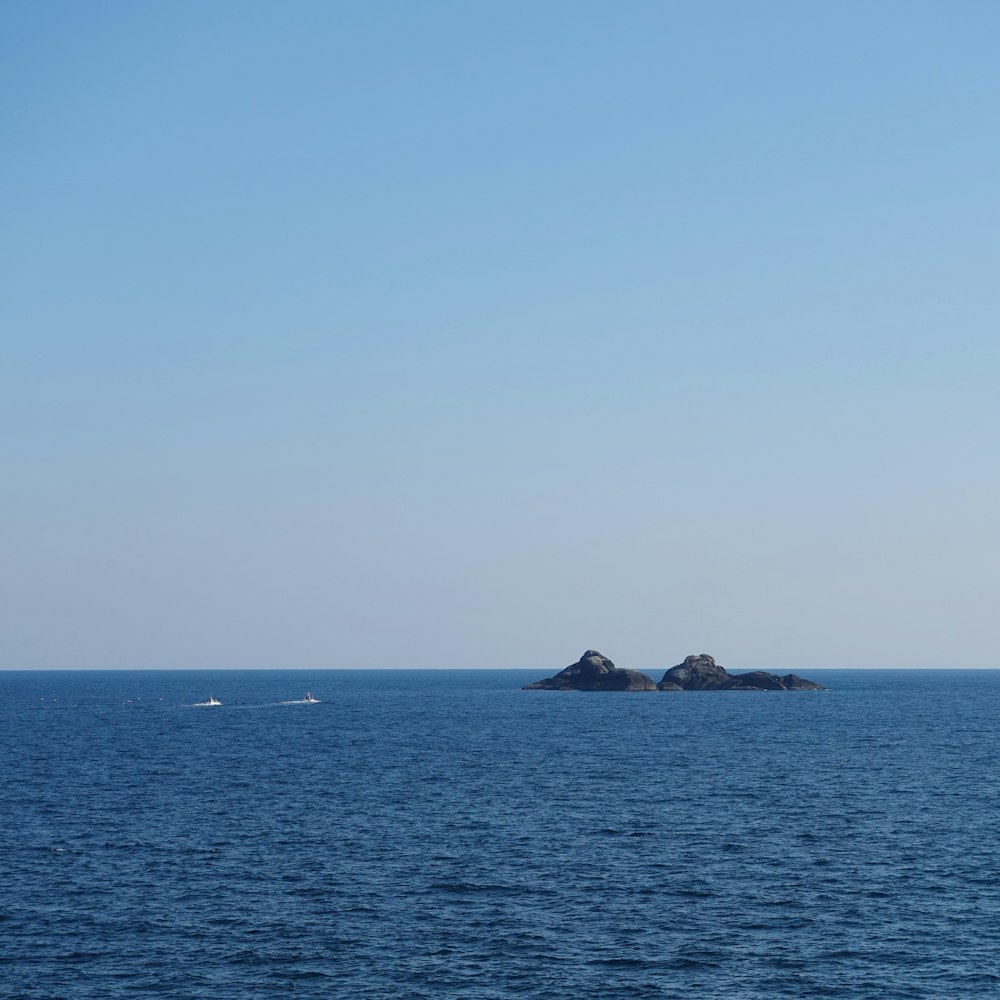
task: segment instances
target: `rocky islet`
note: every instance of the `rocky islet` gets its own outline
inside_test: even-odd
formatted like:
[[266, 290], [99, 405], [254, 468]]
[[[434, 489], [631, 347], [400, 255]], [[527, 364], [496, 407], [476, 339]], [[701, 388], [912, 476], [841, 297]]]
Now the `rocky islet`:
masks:
[[679, 664], [667, 670], [659, 683], [641, 671], [616, 667], [612, 661], [595, 650], [587, 650], [580, 659], [553, 676], [524, 686], [523, 690], [591, 691], [822, 691], [824, 686], [793, 674], [777, 675], [765, 671], [731, 674], [708, 654], [689, 655]]

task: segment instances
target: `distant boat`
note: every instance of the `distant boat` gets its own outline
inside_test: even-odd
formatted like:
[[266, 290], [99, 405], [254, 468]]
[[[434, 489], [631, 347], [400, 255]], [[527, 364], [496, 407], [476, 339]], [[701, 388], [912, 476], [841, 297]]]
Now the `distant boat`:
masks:
[[193, 707], [210, 707], [221, 706], [222, 703], [211, 695], [206, 701], [200, 703], [196, 703]]
[[281, 702], [281, 704], [286, 705], [312, 704], [316, 704], [320, 702], [320, 699], [316, 698], [311, 692], [307, 692], [301, 699], [291, 700]]

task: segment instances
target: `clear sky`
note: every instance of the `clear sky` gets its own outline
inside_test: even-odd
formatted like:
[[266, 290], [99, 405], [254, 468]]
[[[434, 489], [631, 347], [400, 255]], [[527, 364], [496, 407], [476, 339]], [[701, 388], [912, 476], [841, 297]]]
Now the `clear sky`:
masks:
[[731, 668], [1000, 666], [996, 611], [1000, 534], [998, 272], [1000, 241], [1000, 7], [993, 0], [822, 2], [177, 2], [8, 0], [0, 6], [0, 265], [0, 667], [562, 667], [593, 646], [623, 665], [656, 671], [703, 650]]

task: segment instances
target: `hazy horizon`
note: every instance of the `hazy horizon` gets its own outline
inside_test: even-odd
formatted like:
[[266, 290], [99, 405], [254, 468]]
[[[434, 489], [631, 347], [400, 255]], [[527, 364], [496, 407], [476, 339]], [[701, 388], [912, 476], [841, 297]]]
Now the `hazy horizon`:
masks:
[[[444, 672], [511, 671], [535, 675], [548, 671], [554, 673], [563, 667], [556, 668], [549, 666], [530, 667], [520, 666], [498, 667], [390, 667], [352, 667], [348, 666], [303, 668], [291, 666], [279, 667], [199, 667], [195, 666], [177, 667], [51, 667], [27, 668], [7, 667], [0, 671], [14, 673], [80, 672], [97, 673], [105, 672], [126, 673], [221, 672], [233, 671], [266, 672], [332, 673], [352, 671], [365, 672], [440, 671]], [[843, 671], [978, 671], [994, 671], [1000, 668], [989, 666], [937, 667], [875, 667], [852, 666], [848, 667], [821, 667], [809, 668], [811, 673], [823, 675]], [[670, 667], [652, 667], [634, 666], [633, 668], [652, 676], [654, 680]], [[755, 664], [732, 669], [731, 674], [767, 669], [765, 664]], [[656, 692], [631, 692], [637, 694]], [[626, 664], [616, 664], [620, 666], [631, 666]]]
[[0, 300], [0, 669], [503, 668], [511, 658], [555, 672], [590, 648], [649, 673], [706, 650], [731, 671], [1000, 666], [992, 618], [997, 551], [997, 299], [1000, 64], [994, 51], [1000, 8], [983, 2], [522, 4], [108, 3], [12, 2], [0, 9], [4, 296]]

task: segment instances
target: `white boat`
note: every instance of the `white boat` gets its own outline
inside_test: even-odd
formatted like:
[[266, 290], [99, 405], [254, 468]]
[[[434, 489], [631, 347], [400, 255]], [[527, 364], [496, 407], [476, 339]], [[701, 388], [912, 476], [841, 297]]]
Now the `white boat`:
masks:
[[221, 706], [221, 702], [210, 695], [206, 701], [200, 703], [196, 703], [193, 707], [210, 707]]
[[320, 702], [311, 692], [307, 692], [301, 699], [290, 700], [281, 702], [280, 704], [285, 705], [316, 704]]

